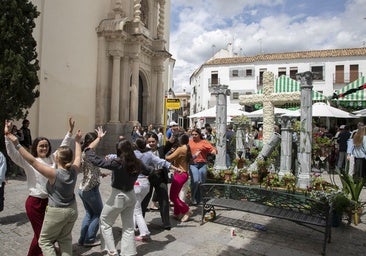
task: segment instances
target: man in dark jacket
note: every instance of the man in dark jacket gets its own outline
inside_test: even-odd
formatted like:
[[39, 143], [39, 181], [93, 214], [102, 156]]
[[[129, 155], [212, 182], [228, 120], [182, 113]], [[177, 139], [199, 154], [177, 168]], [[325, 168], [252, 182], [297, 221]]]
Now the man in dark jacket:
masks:
[[347, 152], [347, 142], [350, 137], [351, 134], [349, 130], [349, 127], [344, 125], [341, 125], [340, 128], [340, 133], [339, 133], [337, 141], [339, 146], [338, 161], [337, 165], [338, 169], [342, 169], [345, 167], [345, 163]]

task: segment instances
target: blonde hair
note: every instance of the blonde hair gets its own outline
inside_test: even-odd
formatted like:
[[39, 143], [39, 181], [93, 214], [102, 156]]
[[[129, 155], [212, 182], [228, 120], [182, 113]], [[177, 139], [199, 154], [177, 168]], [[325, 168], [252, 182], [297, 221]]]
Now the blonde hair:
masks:
[[363, 138], [365, 135], [365, 127], [363, 126], [364, 127], [360, 127], [355, 134], [353, 138], [353, 142], [355, 146], [361, 146], [363, 143]]
[[72, 166], [73, 160], [73, 151], [70, 147], [66, 146], [62, 146], [58, 148], [57, 153], [59, 164], [68, 169]]

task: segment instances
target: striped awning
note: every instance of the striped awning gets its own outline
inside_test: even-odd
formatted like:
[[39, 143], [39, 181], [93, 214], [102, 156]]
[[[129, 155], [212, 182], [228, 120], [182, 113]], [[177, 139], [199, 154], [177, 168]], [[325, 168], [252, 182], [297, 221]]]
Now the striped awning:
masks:
[[[283, 75], [276, 79], [275, 84], [274, 92], [277, 93], [284, 93], [300, 91], [301, 87], [300, 83], [298, 81], [294, 80], [289, 77]], [[314, 102], [319, 101], [326, 101], [327, 98], [321, 93], [313, 90], [312, 93], [312, 99]], [[264, 91], [260, 90], [259, 89], [258, 94], [262, 94], [263, 92]]]
[[[335, 101], [337, 101], [342, 105], [346, 106], [359, 107], [366, 107], [366, 90], [364, 89], [355, 92], [351, 94], [349, 94], [342, 98], [335, 99]], [[366, 77], [364, 76], [363, 76], [358, 79], [347, 85], [337, 92], [337, 94], [341, 94], [351, 89], [354, 89], [359, 87], [365, 83], [366, 83]]]

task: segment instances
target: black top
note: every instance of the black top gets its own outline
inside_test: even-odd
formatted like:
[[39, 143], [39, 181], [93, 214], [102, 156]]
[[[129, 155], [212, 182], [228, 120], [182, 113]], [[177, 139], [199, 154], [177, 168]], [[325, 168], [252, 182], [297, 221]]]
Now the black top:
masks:
[[351, 135], [352, 134], [348, 131], [341, 131], [339, 135], [338, 136], [337, 143], [338, 141], [339, 147], [339, 151], [342, 152], [347, 152], [347, 142]]
[[[96, 155], [94, 150], [88, 148], [85, 152], [87, 158], [90, 162], [99, 167], [108, 169], [113, 171], [112, 176], [112, 181], [111, 186], [122, 191], [127, 192], [133, 190], [135, 181], [136, 181], [139, 174], [139, 172], [131, 173], [126, 169], [126, 165], [119, 160], [119, 158], [111, 159], [106, 159], [103, 157]], [[142, 172], [150, 172], [142, 163]]]

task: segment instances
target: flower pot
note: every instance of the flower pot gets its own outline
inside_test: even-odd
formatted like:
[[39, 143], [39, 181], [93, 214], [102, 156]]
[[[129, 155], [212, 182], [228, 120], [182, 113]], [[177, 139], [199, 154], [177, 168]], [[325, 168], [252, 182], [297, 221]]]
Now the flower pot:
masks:
[[257, 184], [259, 183], [259, 175], [257, 174], [252, 174], [251, 181], [252, 179], [252, 183]]
[[247, 182], [249, 179], [249, 174], [247, 173], [242, 173], [240, 176], [240, 181], [245, 182]]
[[362, 208], [358, 208], [358, 209], [352, 211], [352, 219], [354, 224], [357, 225], [362, 221], [360, 221], [360, 217], [361, 215], [363, 210]]
[[224, 177], [225, 182], [226, 181], [230, 181], [232, 177], [232, 174], [225, 174]]

